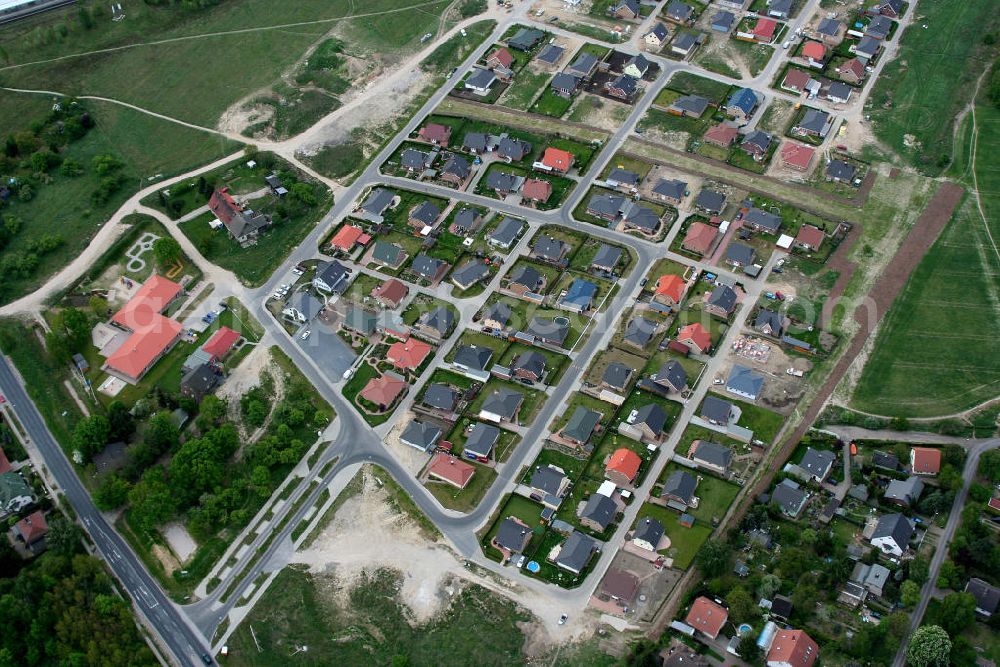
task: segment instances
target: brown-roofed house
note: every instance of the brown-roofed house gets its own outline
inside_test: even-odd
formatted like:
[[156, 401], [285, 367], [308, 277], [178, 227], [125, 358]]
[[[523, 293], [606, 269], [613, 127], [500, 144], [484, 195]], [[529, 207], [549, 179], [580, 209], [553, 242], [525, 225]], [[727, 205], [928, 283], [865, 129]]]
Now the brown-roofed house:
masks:
[[795, 239], [796, 246], [809, 251], [815, 251], [819, 249], [825, 237], [823, 231], [812, 225], [804, 224], [800, 229]]
[[700, 222], [695, 222], [690, 225], [682, 242], [682, 247], [686, 250], [697, 253], [701, 255], [706, 255], [715, 241], [718, 234], [718, 230], [710, 225]]
[[491, 70], [500, 67], [510, 69], [514, 61], [514, 58], [506, 48], [500, 47], [491, 53], [486, 60], [487, 65]]
[[913, 474], [924, 475], [938, 475], [941, 465], [941, 450], [933, 448], [913, 447], [910, 452], [910, 463]]
[[407, 296], [408, 290], [407, 285], [396, 279], [389, 279], [379, 285], [372, 290], [370, 294], [378, 303], [384, 307], [393, 308], [398, 308], [402, 301]]
[[798, 93], [802, 92], [811, 79], [810, 74], [806, 71], [794, 68], [789, 68], [781, 84], [781, 88]]
[[13, 537], [22, 541], [25, 546], [35, 554], [41, 551], [40, 547], [44, 548], [42, 542], [49, 530], [46, 520], [42, 511], [37, 510], [16, 523], [12, 530]]
[[812, 667], [819, 655], [819, 647], [804, 630], [783, 629], [777, 632], [767, 653], [767, 666], [772, 667]]
[[728, 618], [728, 610], [705, 596], [700, 596], [694, 602], [685, 620], [686, 623], [697, 631], [712, 639], [717, 637]]
[[527, 179], [522, 186], [522, 199], [531, 201], [544, 203], [548, 200], [552, 193], [552, 187], [549, 182], [539, 179]]
[[0, 474], [8, 472], [12, 470], [12, 467], [10, 463], [8, 458], [2, 448], [0, 448]]
[[381, 377], [371, 379], [359, 393], [359, 397], [378, 406], [379, 410], [386, 411], [406, 389], [407, 384], [401, 376], [391, 372], [386, 372]]
[[429, 123], [420, 129], [418, 135], [420, 139], [443, 147], [447, 147], [450, 140], [452, 129], [447, 126], [435, 123]]
[[731, 146], [738, 136], [738, 131], [736, 127], [725, 123], [721, 123], [709, 129], [705, 134], [703, 138], [705, 142], [725, 148]]
[[804, 171], [808, 170], [815, 152], [814, 148], [798, 143], [789, 141], [785, 141], [782, 145], [780, 152], [781, 159], [784, 166], [800, 171]]
[[427, 471], [429, 476], [447, 483], [460, 489], [464, 489], [475, 474], [475, 467], [443, 452], [437, 452], [432, 458], [428, 466]]
[[628, 572], [615, 568], [610, 568], [600, 584], [601, 592], [613, 599], [625, 605], [631, 604], [635, 597], [639, 587], [639, 579], [634, 575]]
[[861, 82], [865, 76], [865, 65], [857, 58], [853, 58], [841, 64], [837, 69], [837, 72], [844, 81], [856, 84]]

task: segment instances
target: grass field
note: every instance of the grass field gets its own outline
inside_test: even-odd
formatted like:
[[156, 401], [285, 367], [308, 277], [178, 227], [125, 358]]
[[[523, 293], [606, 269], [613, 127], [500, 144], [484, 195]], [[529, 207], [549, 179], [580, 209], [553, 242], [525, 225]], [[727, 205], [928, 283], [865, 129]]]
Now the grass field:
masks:
[[[976, 112], [979, 132], [975, 166], [980, 195], [988, 223], [981, 217], [972, 196], [968, 196], [918, 267], [883, 322], [874, 349], [863, 371], [850, 402], [851, 407], [878, 414], [919, 417], [944, 415], [967, 409], [995, 396], [1000, 385], [1000, 344], [995, 334], [1000, 307], [1000, 261], [995, 244], [1000, 235], [1000, 110], [980, 103]], [[966, 118], [959, 136], [964, 147], [960, 158], [968, 169], [956, 171], [967, 183], [972, 181], [968, 147], [971, 140], [971, 117]]]
[[[992, 60], [990, 53], [995, 47], [984, 46], [983, 37], [997, 30], [1000, 17], [994, 0], [970, 0], [963, 2], [936, 1], [920, 3], [921, 24], [928, 24], [931, 29], [923, 30], [916, 24], [904, 31], [896, 58], [885, 66], [874, 86], [866, 110], [870, 109], [873, 127], [878, 138], [925, 173], [937, 174], [948, 164], [953, 152], [953, 128], [955, 116], [969, 101], [977, 79]], [[908, 148], [904, 143], [905, 135], [913, 135], [917, 143]]]

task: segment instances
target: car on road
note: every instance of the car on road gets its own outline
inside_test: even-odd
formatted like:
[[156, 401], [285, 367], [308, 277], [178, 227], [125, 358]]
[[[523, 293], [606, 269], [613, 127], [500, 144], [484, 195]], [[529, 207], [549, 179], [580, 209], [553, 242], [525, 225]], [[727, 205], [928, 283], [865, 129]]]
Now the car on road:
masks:
[[301, 334], [300, 339], [304, 341], [304, 340], [308, 339], [311, 334], [311, 329], [307, 329]]
[[347, 368], [349, 369], [345, 370], [342, 376], [344, 380], [348, 380], [353, 376], [355, 368]]
[[568, 615], [566, 614], [562, 614], [559, 618], [558, 624], [560, 625], [564, 625], [568, 619]]
[[201, 659], [203, 663], [207, 665], [211, 665], [213, 664], [213, 660], [210, 654], [206, 653], [205, 653], [201, 655]]
[[648, 281], [648, 278], [643, 278], [640, 282], [640, 287], [645, 287]]

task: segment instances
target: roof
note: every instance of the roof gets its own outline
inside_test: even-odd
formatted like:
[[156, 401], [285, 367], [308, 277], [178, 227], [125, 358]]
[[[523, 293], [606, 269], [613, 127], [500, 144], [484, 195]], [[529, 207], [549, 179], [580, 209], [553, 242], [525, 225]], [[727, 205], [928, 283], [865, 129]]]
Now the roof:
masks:
[[705, 351], [711, 347], [711, 334], [700, 323], [696, 322], [683, 327], [678, 331], [677, 340], [681, 342], [689, 340], [695, 344], [700, 350]]
[[694, 602], [685, 620], [688, 625], [712, 638], [717, 636], [728, 618], [728, 610], [705, 596], [700, 596]]
[[520, 181], [520, 177], [511, 173], [498, 170], [490, 170], [486, 176], [485, 182], [486, 186], [494, 190], [502, 192], [510, 192], [516, 189]]
[[571, 415], [566, 425], [562, 430], [563, 436], [581, 442], [585, 442], [590, 436], [602, 417], [601, 413], [589, 409], [582, 406], [578, 406]]
[[15, 524], [18, 533], [27, 545], [31, 545], [46, 535], [48, 531], [48, 526], [42, 510], [36, 510]]
[[815, 477], [825, 477], [836, 460], [836, 455], [832, 452], [828, 450], [818, 450], [808, 446], [806, 452], [802, 460], [799, 464], [799, 467]]
[[240, 338], [240, 334], [230, 328], [222, 325], [201, 348], [205, 352], [217, 358], [222, 358], [230, 351], [232, 347]]
[[601, 582], [600, 586], [602, 592], [614, 598], [622, 601], [629, 602], [634, 599], [639, 587], [640, 581], [635, 575], [630, 572], [614, 568], [610, 568]]
[[182, 376], [180, 387], [188, 389], [198, 394], [205, 394], [216, 384], [218, 377], [210, 364], [204, 363], [192, 369]]
[[552, 465], [545, 466], [537, 466], [530, 479], [530, 486], [534, 489], [540, 490], [550, 495], [557, 495], [560, 491], [560, 489], [566, 476], [562, 470]]
[[628, 96], [632, 95], [636, 91], [637, 85], [637, 79], [625, 74], [622, 74], [609, 83], [608, 87], [613, 90], [619, 90], [623, 93]]
[[492, 71], [481, 68], [473, 68], [473, 73], [466, 79], [465, 84], [466, 87], [481, 89], [488, 89], [496, 80], [496, 76]]
[[474, 151], [481, 152], [486, 150], [488, 142], [488, 136], [484, 133], [471, 132], [466, 134], [463, 140], [463, 148]]
[[713, 243], [718, 235], [718, 230], [714, 227], [705, 223], [699, 222], [695, 222], [691, 224], [686, 233], [682, 244], [684, 247], [703, 254], [707, 253]]
[[437, 452], [432, 458], [427, 468], [427, 474], [447, 481], [460, 488], [464, 488], [476, 472], [475, 466], [464, 462], [457, 458], [442, 452]]
[[631, 480], [635, 479], [641, 466], [642, 460], [636, 453], [629, 449], [625, 448], [618, 448], [611, 456], [606, 464], [605, 473], [616, 472]]
[[891, 537], [901, 549], [905, 549], [914, 531], [913, 525], [903, 514], [897, 513], [883, 515], [879, 518], [872, 534], [872, 540], [880, 538], [886, 538]]
[[423, 403], [435, 408], [449, 411], [453, 409], [459, 398], [459, 394], [454, 389], [447, 385], [439, 383], [434, 383], [427, 386], [423, 396]]
[[672, 48], [681, 51], [689, 51], [697, 42], [697, 36], [688, 32], [683, 32], [678, 34], [677, 34], [672, 43]]
[[501, 524], [494, 538], [495, 543], [500, 546], [513, 552], [520, 552], [524, 547], [530, 538], [532, 532], [530, 528], [522, 523], [514, 517], [506, 517]]
[[519, 160], [532, 151], [532, 144], [526, 141], [503, 135], [497, 145], [496, 151], [499, 156], [515, 160]]
[[550, 83], [551, 87], [559, 91], [573, 91], [581, 84], [581, 78], [575, 75], [564, 72], [558, 72], [553, 78]]
[[486, 424], [477, 421], [470, 430], [463, 448], [464, 453], [476, 455], [476, 456], [487, 457], [490, 451], [500, 437], [500, 429], [494, 426]]
[[828, 99], [841, 100], [848, 100], [853, 93], [853, 88], [845, 83], [839, 82], [832, 82], [829, 87], [826, 95]]
[[160, 315], [182, 290], [182, 286], [154, 273], [135, 293], [132, 297], [112, 318], [112, 322], [130, 330], [135, 331], [157, 325], [161, 319]]
[[767, 655], [768, 663], [774, 662], [792, 665], [796, 667], [812, 667], [819, 655], [819, 647], [804, 630], [780, 629], [775, 635]]
[[493, 350], [486, 347], [471, 345], [460, 346], [453, 361], [457, 364], [480, 371], [485, 370], [493, 355]]
[[408, 290], [405, 284], [398, 280], [393, 278], [385, 281], [372, 290], [371, 296], [379, 297], [392, 302], [398, 302], [405, 298]]
[[667, 478], [662, 487], [661, 496], [670, 495], [682, 499], [685, 503], [690, 504], [694, 496], [697, 485], [697, 481], [695, 477], [689, 473], [683, 470], [676, 470]]
[[350, 224], [344, 224], [338, 231], [331, 240], [330, 245], [336, 248], [346, 251], [350, 250], [357, 242], [364, 233], [363, 229]]
[[828, 162], [825, 172], [828, 177], [838, 179], [844, 181], [848, 181], [853, 180], [857, 169], [852, 165], [842, 160], [833, 159]]
[[795, 483], [787, 479], [775, 487], [771, 494], [771, 502], [775, 503], [787, 514], [794, 516], [798, 514], [809, 495], [804, 491]]
[[570, 329], [568, 320], [564, 318], [548, 318], [536, 316], [532, 318], [525, 332], [546, 340], [555, 340], [561, 344], [567, 337]]
[[798, 127], [806, 129], [819, 134], [826, 126], [829, 116], [826, 112], [809, 108], [806, 111], [801, 121], [799, 122]]
[[598, 289], [597, 285], [584, 279], [576, 278], [572, 282], [567, 290], [566, 294], [560, 301], [560, 303], [574, 306], [583, 309], [589, 309], [596, 294]]
[[584, 75], [588, 75], [597, 64], [599, 59], [593, 54], [588, 52], [584, 52], [577, 56], [566, 68], [566, 72], [571, 73], [578, 73]]
[[749, 115], [757, 105], [758, 99], [755, 92], [749, 88], [741, 88], [734, 92], [729, 98], [727, 102], [727, 107], [735, 107], [741, 110], [745, 115]]
[[556, 260], [560, 259], [567, 249], [567, 244], [562, 241], [549, 236], [543, 235], [536, 240], [531, 250], [535, 254], [548, 259]]
[[908, 504], [915, 502], [920, 496], [923, 490], [923, 482], [917, 477], [911, 476], [904, 480], [898, 480], [894, 479], [889, 482], [884, 495], [884, 499], [898, 501]]
[[564, 48], [553, 44], [548, 44], [542, 49], [536, 57], [537, 60], [549, 64], [553, 64], [560, 59], [565, 50]]
[[793, 4], [793, 0], [768, 0], [768, 7], [769, 11], [786, 15], [790, 12]]
[[400, 261], [400, 256], [404, 254], [404, 250], [398, 245], [385, 241], [377, 241], [374, 246], [372, 252], [372, 258], [385, 264], [394, 265]]
[[514, 58], [506, 48], [501, 47], [496, 49], [489, 55], [488, 59], [496, 59], [499, 63], [505, 67], [510, 68], [514, 61]]
[[726, 312], [731, 311], [736, 304], [738, 298], [736, 293], [732, 288], [727, 285], [719, 283], [712, 291], [709, 295], [708, 304], [721, 309]]
[[865, 55], [872, 56], [878, 52], [881, 47], [881, 41], [870, 36], [863, 36], [855, 47], [855, 53]]
[[732, 456], [732, 450], [720, 444], [709, 441], [699, 440], [697, 448], [694, 448], [693, 457], [694, 459], [720, 467], [727, 468], [731, 462]]
[[633, 369], [619, 362], [611, 362], [605, 369], [602, 375], [602, 381], [608, 385], [615, 388], [624, 388], [627, 384], [629, 379], [633, 373]]
[[511, 307], [507, 304], [503, 302], [497, 302], [487, 308], [484, 312], [484, 320], [492, 320], [503, 325], [505, 325], [511, 316], [512, 312]]
[[343, 325], [353, 330], [366, 334], [371, 334], [376, 330], [377, 322], [377, 318], [376, 314], [364, 308], [356, 306], [351, 306], [344, 315]]
[[409, 169], [423, 169], [430, 164], [432, 157], [430, 153], [419, 151], [415, 149], [406, 149], [403, 153], [400, 160], [403, 167]]
[[971, 578], [966, 586], [965, 591], [973, 596], [976, 600], [976, 607], [986, 613], [992, 615], [1000, 605], [1000, 588], [991, 585], [982, 579], [976, 578]]
[[371, 379], [360, 392], [359, 396], [370, 402], [380, 405], [390, 405], [406, 388], [407, 384], [403, 378], [392, 372], [386, 372], [380, 377]]
[[611, 182], [616, 182], [623, 185], [635, 186], [639, 182], [640, 178], [639, 174], [625, 169], [617, 168], [613, 168], [605, 180]]
[[525, 287], [531, 290], [537, 289], [542, 279], [542, 274], [533, 266], [527, 264], [523, 264], [514, 268], [509, 277], [509, 282], [515, 284]]
[[755, 250], [750, 246], [736, 242], [731, 242], [727, 247], [725, 255], [726, 260], [738, 263], [742, 265], [748, 265], [752, 263], [755, 255]]
[[430, 123], [421, 128], [419, 132], [420, 136], [430, 141], [443, 142], [448, 142], [452, 131], [450, 127], [440, 124], [434, 123]]
[[803, 224], [796, 236], [796, 242], [807, 245], [813, 248], [818, 248], [821, 244], [825, 237], [824, 232], [816, 227], [808, 224]]
[[727, 379], [726, 386], [727, 390], [740, 395], [745, 395], [756, 399], [759, 395], [764, 383], [764, 377], [751, 369], [738, 364], [733, 366]]
[[886, 37], [891, 30], [893, 23], [891, 19], [885, 16], [878, 15], [871, 18], [864, 31], [865, 34], [881, 39]]
[[744, 147], [754, 147], [763, 152], [767, 151], [771, 145], [773, 138], [771, 134], [758, 130], [754, 130], [746, 134], [740, 145]]
[[816, 41], [809, 40], [804, 45], [802, 49], [802, 55], [807, 58], [817, 61], [821, 61], [826, 57], [827, 49], [825, 45]]
[[383, 188], [375, 188], [370, 194], [361, 207], [364, 211], [375, 214], [380, 214], [389, 206], [396, 195], [394, 191]]
[[899, 460], [894, 454], [882, 451], [875, 451], [872, 457], [872, 462], [875, 466], [897, 471], [899, 467]]
[[398, 341], [390, 346], [386, 354], [387, 357], [396, 367], [411, 370], [418, 368], [432, 351], [431, 346], [415, 338], [411, 338], [404, 342]]
[[522, 198], [537, 201], [544, 202], [548, 200], [552, 193], [552, 185], [547, 181], [539, 179], [527, 179], [522, 186]]
[[658, 324], [655, 322], [639, 316], [629, 319], [623, 336], [624, 340], [640, 347], [643, 347], [648, 344], [655, 334]]
[[567, 171], [572, 165], [574, 158], [573, 154], [567, 151], [551, 147], [545, 149], [542, 161], [542, 164], [550, 168], [562, 171]]
[[689, 19], [693, 11], [692, 7], [678, 0], [672, 0], [668, 5], [666, 9], [666, 14], [671, 17], [681, 21], [685, 21]]
[[433, 423], [416, 420], [411, 420], [399, 438], [406, 443], [411, 443], [424, 449], [428, 450], [434, 446], [442, 436], [442, 430]]
[[625, 203], [625, 197], [615, 194], [595, 194], [589, 201], [587, 207], [587, 211], [591, 213], [602, 217], [613, 218], [617, 217]]
[[[148, 325], [136, 330], [125, 341], [106, 361], [107, 367], [132, 378], [137, 378], [145, 372], [181, 334], [183, 326], [176, 321], [156, 314], [160, 321], [156, 324]], [[135, 325], [137, 318], [132, 320]]]
[[481, 410], [499, 415], [503, 418], [508, 419], [512, 419], [523, 401], [524, 397], [522, 393], [506, 388], [501, 388], [493, 391], [484, 401]]
[[761, 17], [758, 20], [752, 31], [755, 37], [769, 41], [774, 38], [773, 37], [777, 27], [777, 22], [771, 19]]
[[349, 272], [338, 260], [331, 260], [322, 263], [317, 267], [315, 279], [323, 282], [334, 289], [341, 281], [345, 280]]
[[687, 374], [682, 365], [675, 359], [671, 359], [660, 366], [656, 374], [656, 380], [659, 382], [667, 382], [672, 386], [676, 388], [683, 389], [687, 383]]
[[612, 267], [616, 266], [620, 259], [622, 254], [622, 248], [608, 244], [602, 243], [595, 254], [591, 262], [591, 266], [606, 267]]
[[836, 36], [843, 24], [838, 20], [830, 18], [823, 18], [820, 22], [817, 28], [817, 32], [826, 36]]
[[625, 68], [634, 67], [641, 73], [644, 73], [652, 63], [640, 53], [631, 57], [625, 64]]
[[524, 224], [522, 221], [514, 218], [504, 218], [490, 234], [489, 238], [499, 243], [509, 244], [516, 238], [523, 228]]
[[654, 518], [646, 517], [639, 520], [633, 533], [633, 541], [638, 540], [642, 540], [647, 542], [655, 548], [658, 545], [664, 534], [665, 530], [662, 524]]
[[513, 369], [529, 372], [540, 378], [544, 375], [547, 362], [546, 358], [541, 354], [534, 350], [528, 350], [518, 355], [515, 359]]
[[449, 308], [443, 306], [439, 306], [419, 317], [419, 321], [422, 326], [432, 329], [443, 335], [450, 330], [455, 321], [455, 316]]
[[444, 260], [432, 257], [422, 252], [413, 259], [410, 269], [413, 273], [430, 280], [436, 277], [446, 263]]
[[451, 277], [454, 281], [460, 285], [470, 286], [475, 283], [481, 281], [489, 275], [489, 267], [482, 261], [478, 259], [474, 259], [467, 262], [455, 270]]
[[911, 450], [911, 465], [913, 473], [922, 474], [935, 474], [939, 472], [941, 467], [941, 450], [936, 448], [914, 447]]
[[623, 216], [624, 220], [631, 225], [651, 232], [656, 229], [660, 221], [660, 215], [647, 207], [634, 203], [632, 203], [626, 210]]
[[417, 220], [428, 225], [433, 223], [441, 214], [441, 210], [432, 202], [425, 200], [416, 206], [409, 214], [409, 219]]
[[716, 396], [709, 394], [705, 398], [701, 408], [700, 415], [709, 420], [725, 424], [729, 421], [733, 406], [730, 402]]
[[772, 310], [763, 308], [758, 311], [754, 321], [754, 328], [760, 330], [767, 328], [771, 334], [780, 334], [784, 327], [784, 316]]
[[468, 160], [463, 157], [454, 154], [445, 164], [442, 169], [442, 173], [455, 176], [464, 180], [471, 172], [471, 166]]
[[807, 169], [815, 152], [814, 148], [794, 142], [789, 141], [785, 141], [781, 148], [781, 157], [782, 161], [792, 166], [802, 169]]
[[588, 500], [583, 509], [580, 515], [581, 518], [588, 519], [596, 524], [603, 532], [614, 519], [618, 511], [618, 507], [614, 500], [606, 496], [597, 493], [593, 493]]
[[806, 86], [812, 79], [811, 75], [806, 71], [792, 67], [789, 67], [782, 82], [782, 86], [800, 91], [804, 90]]
[[653, 188], [654, 193], [662, 196], [679, 200], [683, 198], [687, 189], [687, 183], [676, 179], [660, 179]]
[[12, 470], [12, 467], [7, 456], [2, 447], [0, 447], [0, 474], [8, 472]]
[[626, 8], [630, 10], [634, 14], [638, 15], [640, 11], [638, 0], [619, 0], [611, 9], [611, 11], [618, 11], [619, 9]]
[[669, 33], [665, 25], [657, 21], [651, 29], [648, 34], [655, 36], [657, 40], [661, 42], [666, 39]]
[[556, 564], [572, 571], [579, 572], [587, 565], [593, 553], [599, 549], [598, 542], [586, 535], [578, 531], [574, 531], [563, 544], [558, 555], [555, 560]]
[[720, 192], [704, 189], [700, 191], [696, 201], [697, 206], [713, 212], [721, 212], [725, 205], [726, 200], [726, 196]]
[[840, 65], [837, 69], [838, 73], [844, 74], [845, 73], [852, 73], [856, 78], [861, 79], [865, 73], [865, 65], [857, 58], [851, 58]]
[[777, 615], [786, 619], [790, 616], [793, 609], [792, 601], [787, 597], [780, 595], [776, 595], [772, 601], [771, 611], [772, 615]]
[[672, 102], [669, 108], [691, 114], [695, 116], [701, 116], [710, 104], [709, 100], [699, 95], [683, 95]]
[[527, 28], [521, 28], [513, 37], [508, 40], [508, 45], [512, 47], [527, 50], [531, 48], [545, 36], [541, 31]]

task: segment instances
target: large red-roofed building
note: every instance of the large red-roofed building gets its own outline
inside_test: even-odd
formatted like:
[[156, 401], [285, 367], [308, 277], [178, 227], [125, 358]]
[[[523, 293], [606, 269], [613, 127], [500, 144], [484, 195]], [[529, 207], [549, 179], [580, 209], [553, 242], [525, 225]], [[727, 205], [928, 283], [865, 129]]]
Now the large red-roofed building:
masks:
[[784, 629], [778, 631], [773, 640], [767, 654], [767, 667], [812, 667], [819, 655], [819, 648], [815, 641], [803, 630], [796, 630]]
[[181, 285], [154, 274], [112, 318], [112, 323], [132, 334], [106, 360], [103, 370], [134, 385], [163, 356], [167, 353], [180, 338], [183, 328], [180, 323], [161, 314], [182, 291]]
[[936, 475], [940, 472], [941, 464], [941, 450], [933, 448], [917, 447], [912, 447], [910, 454], [910, 459], [911, 469], [914, 474], [921, 475]]
[[240, 338], [240, 334], [228, 327], [222, 325], [210, 338], [202, 347], [202, 350], [213, 357], [218, 360], [226, 356]]

